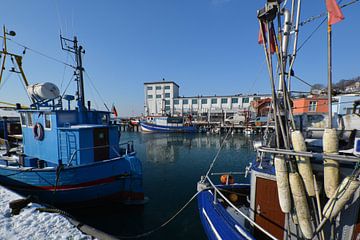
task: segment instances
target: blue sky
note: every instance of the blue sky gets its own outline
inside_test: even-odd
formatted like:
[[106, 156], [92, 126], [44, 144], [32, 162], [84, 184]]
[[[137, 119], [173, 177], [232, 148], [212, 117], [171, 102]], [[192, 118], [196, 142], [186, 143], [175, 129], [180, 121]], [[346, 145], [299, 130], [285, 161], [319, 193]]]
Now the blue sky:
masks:
[[[103, 1], [57, 0], [3, 0], [0, 23], [17, 32], [16, 41], [68, 63], [73, 64], [72, 57], [61, 50], [59, 38], [60, 29], [64, 36], [71, 38], [75, 34], [86, 50], [84, 58], [84, 66], [92, 82], [96, 87], [96, 91], [86, 78], [85, 95], [99, 108], [103, 108], [103, 99], [108, 105], [115, 104], [121, 116], [135, 115], [143, 112], [143, 83], [165, 79], [177, 82], [180, 86], [180, 94], [185, 96], [202, 95], [219, 95], [243, 93], [269, 93], [269, 82], [262, 48], [257, 44], [258, 26], [256, 10], [262, 7], [265, 1], [217, 0], [111, 0]], [[360, 26], [360, 4], [358, 3], [344, 9], [345, 21], [334, 25], [333, 56], [333, 77], [335, 81], [354, 77], [360, 75]], [[324, 25], [300, 51], [294, 68], [297, 75], [310, 83], [326, 83], [327, 74], [326, 65], [326, 26]], [[72, 75], [72, 70], [30, 51], [26, 51], [23, 66], [30, 83], [49, 81], [56, 83], [63, 92]], [[26, 102], [25, 92], [17, 76], [6, 71], [4, 78], [6, 83], [0, 87], [0, 101]], [[325, 12], [325, 1], [303, 1], [302, 19]], [[299, 38], [300, 44], [318, 24], [318, 20], [302, 27]], [[306, 85], [294, 80], [294, 90], [309, 90]], [[23, 49], [9, 42], [9, 48], [20, 54]], [[76, 86], [72, 82], [67, 92], [72, 94]], [[101, 94], [99, 98], [97, 91]]]

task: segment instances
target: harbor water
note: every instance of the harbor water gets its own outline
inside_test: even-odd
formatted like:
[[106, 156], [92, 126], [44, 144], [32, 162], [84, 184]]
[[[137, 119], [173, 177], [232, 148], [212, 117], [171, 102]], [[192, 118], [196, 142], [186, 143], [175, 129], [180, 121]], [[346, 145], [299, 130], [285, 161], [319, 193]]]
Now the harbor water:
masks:
[[[77, 219], [92, 226], [117, 237], [137, 235], [157, 228], [175, 214], [196, 192], [196, 185], [202, 175], [205, 175], [226, 134], [159, 134], [153, 133], [147, 134], [135, 132], [122, 132], [121, 142], [134, 141], [136, 151], [143, 164], [143, 178], [145, 194], [150, 200], [143, 206], [113, 206], [97, 208], [90, 210], [79, 210], [71, 212]], [[229, 171], [244, 172], [245, 168], [255, 156], [252, 146], [253, 141], [260, 138], [260, 136], [245, 136], [241, 134], [229, 134], [221, 152], [213, 168], [213, 172], [222, 172]], [[206, 239], [198, 214], [196, 198], [186, 209], [169, 224], [143, 239]]]

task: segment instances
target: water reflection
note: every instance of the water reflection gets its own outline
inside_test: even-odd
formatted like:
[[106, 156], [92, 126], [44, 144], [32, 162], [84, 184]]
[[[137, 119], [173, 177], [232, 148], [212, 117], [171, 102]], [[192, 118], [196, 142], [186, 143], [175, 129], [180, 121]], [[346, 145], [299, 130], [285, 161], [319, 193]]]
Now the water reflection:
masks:
[[[144, 160], [156, 163], [173, 163], [179, 158], [175, 157], [182, 154], [188, 150], [194, 149], [201, 150], [214, 150], [219, 149], [225, 138], [225, 135], [217, 135], [195, 134], [158, 134], [142, 134], [141, 141], [144, 144], [146, 156]], [[244, 148], [250, 150], [254, 137], [247, 137], [236, 135], [229, 135], [224, 143], [223, 150], [239, 151]]]

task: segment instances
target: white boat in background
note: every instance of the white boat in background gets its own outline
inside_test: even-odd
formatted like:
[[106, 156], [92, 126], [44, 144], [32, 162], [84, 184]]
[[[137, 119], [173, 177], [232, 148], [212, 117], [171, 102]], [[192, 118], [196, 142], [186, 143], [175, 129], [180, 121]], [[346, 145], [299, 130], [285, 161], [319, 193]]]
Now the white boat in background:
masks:
[[144, 132], [175, 132], [180, 133], [178, 132], [187, 133], [193, 133], [198, 132], [198, 130], [197, 126], [193, 125], [191, 121], [184, 121], [184, 117], [178, 117], [156, 116], [149, 116], [144, 118], [144, 119], [140, 121], [141, 130]]

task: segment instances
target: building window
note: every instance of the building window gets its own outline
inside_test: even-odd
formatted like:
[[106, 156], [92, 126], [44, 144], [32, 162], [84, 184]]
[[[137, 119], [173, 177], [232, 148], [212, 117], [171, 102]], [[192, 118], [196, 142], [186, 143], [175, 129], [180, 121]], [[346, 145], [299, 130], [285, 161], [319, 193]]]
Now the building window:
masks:
[[207, 99], [201, 99], [201, 104], [207, 104]]
[[33, 125], [33, 123], [31, 113], [27, 113], [27, 121], [28, 127], [34, 126]]
[[249, 103], [249, 98], [242, 98], [242, 103]]
[[183, 104], [188, 104], [188, 99], [184, 99], [183, 102]]
[[227, 104], [228, 103], [228, 99], [226, 98], [222, 98], [221, 101], [222, 104]]
[[165, 100], [165, 105], [170, 105], [170, 100]]
[[165, 111], [170, 111], [170, 106], [165, 106]]
[[26, 114], [24, 113], [20, 113], [20, 117], [21, 123], [22, 126], [26, 126]]
[[311, 112], [316, 112], [317, 102], [318, 101], [311, 101], [310, 100], [309, 105], [308, 111]]
[[156, 86], [156, 90], [161, 90], [161, 86]]
[[217, 99], [211, 99], [211, 104], [217, 104]]
[[192, 104], [197, 104], [197, 99], [192, 99]]
[[47, 113], [44, 115], [45, 123], [45, 129], [51, 129], [51, 114]]
[[174, 105], [178, 105], [179, 104], [179, 100], [177, 99], [175, 100], [174, 101]]
[[170, 86], [165, 86], [164, 89], [166, 90], [170, 90]]
[[156, 97], [157, 98], [161, 98], [161, 94], [157, 94]]
[[253, 99], [254, 101], [262, 99], [259, 97], [254, 97]]
[[148, 86], [147, 89], [148, 90], [152, 90], [154, 88], [152, 86]]
[[231, 102], [234, 104], [238, 103], [238, 98], [233, 98], [232, 97]]
[[153, 95], [148, 95], [147, 97], [148, 99], [152, 99], [153, 97]]
[[170, 93], [165, 93], [165, 98], [170, 98]]

